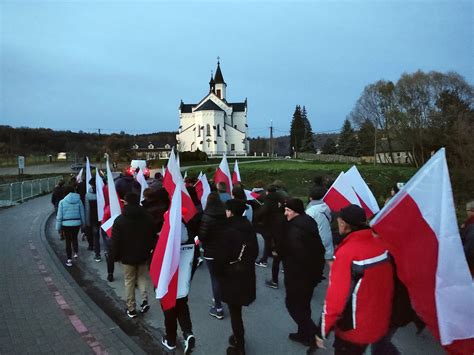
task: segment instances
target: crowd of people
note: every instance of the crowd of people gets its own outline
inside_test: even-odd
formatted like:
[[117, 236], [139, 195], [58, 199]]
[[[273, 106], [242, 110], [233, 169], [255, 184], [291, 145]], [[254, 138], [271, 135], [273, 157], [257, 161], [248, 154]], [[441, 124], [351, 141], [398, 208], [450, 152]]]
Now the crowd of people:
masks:
[[[227, 304], [232, 327], [227, 354], [245, 354], [245, 330], [241, 307], [250, 305], [256, 298], [256, 281], [255, 266], [265, 268], [272, 259], [271, 276], [264, 285], [274, 289], [280, 288], [278, 275], [282, 264], [284, 273], [285, 303], [288, 312], [295, 324], [295, 331], [288, 335], [288, 339], [314, 349], [326, 347], [325, 342], [331, 332], [335, 333], [334, 349], [336, 354], [363, 354], [370, 345], [372, 354], [399, 354], [391, 339], [398, 327], [414, 322], [420, 331], [424, 326], [411, 307], [406, 289], [396, 275], [396, 264], [384, 244], [370, 228], [364, 210], [356, 205], [350, 205], [333, 214], [322, 199], [329, 183], [317, 176], [309, 192], [307, 205], [300, 199], [291, 197], [279, 180], [262, 189], [263, 182], [254, 190], [259, 196], [254, 200], [247, 200], [243, 186], [235, 184], [230, 192], [225, 183], [212, 184], [206, 205], [202, 207], [194, 188], [196, 178], [185, 178], [186, 188], [199, 212], [189, 221], [182, 223], [181, 245], [194, 245], [196, 236], [200, 244], [195, 249], [188, 275], [190, 282], [197, 267], [204, 260], [208, 268], [212, 289], [212, 301], [208, 314], [220, 320], [226, 317], [223, 304]], [[149, 265], [170, 204], [170, 197], [162, 185], [162, 176], [158, 173], [144, 192], [144, 200], [140, 202], [140, 187], [132, 176], [121, 176], [114, 182], [123, 213], [115, 220], [110, 237], [100, 226], [97, 216], [97, 193], [94, 179], [89, 180], [90, 188], [86, 192], [86, 182], [77, 183], [74, 178], [68, 185], [61, 181], [53, 192], [52, 201], [56, 211], [56, 228], [66, 244], [66, 266], [70, 267], [78, 256], [78, 234], [81, 229], [86, 236], [89, 250], [95, 251], [95, 261], [101, 262], [101, 239], [107, 264], [108, 282], [114, 282], [114, 264], [120, 261], [123, 267], [127, 316], [131, 318], [150, 309], [146, 285], [149, 281]], [[185, 354], [191, 352], [196, 342], [193, 332], [187, 294], [178, 296], [175, 307], [164, 312], [166, 334], [161, 342], [168, 351], [176, 348], [178, 322], [183, 333]], [[474, 273], [474, 201], [467, 204], [468, 219], [460, 230], [470, 270]], [[330, 269], [329, 281], [322, 316], [312, 320], [311, 301], [314, 289], [324, 279], [324, 268]], [[103, 191], [106, 200], [103, 223], [109, 218], [108, 189], [106, 184]], [[260, 259], [257, 240], [258, 233], [263, 237], [264, 245]], [[138, 286], [141, 296], [140, 308], [136, 306], [135, 290]], [[395, 185], [392, 194], [398, 191], [399, 185]]]

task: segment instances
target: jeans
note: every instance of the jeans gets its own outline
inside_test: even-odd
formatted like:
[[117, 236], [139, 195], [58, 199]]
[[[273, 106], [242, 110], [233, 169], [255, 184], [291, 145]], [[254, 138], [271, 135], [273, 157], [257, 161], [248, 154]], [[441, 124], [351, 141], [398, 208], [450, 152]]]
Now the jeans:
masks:
[[187, 303], [189, 298], [185, 297], [176, 300], [176, 305], [174, 308], [164, 311], [166, 334], [167, 338], [171, 343], [175, 344], [177, 335], [177, 323], [179, 322], [182, 331], [186, 334], [192, 334], [192, 324], [188, 305]]
[[214, 306], [218, 309], [222, 309], [222, 299], [220, 283], [219, 282], [215, 275], [215, 265], [214, 260], [210, 260], [206, 259], [206, 261], [210, 275], [211, 280], [212, 290], [214, 301]]
[[281, 260], [280, 256], [273, 256], [272, 269], [272, 281], [276, 283], [277, 284], [279, 283], [278, 278], [279, 272], [279, 268]]
[[317, 328], [311, 317], [311, 303], [314, 287], [307, 285], [303, 285], [299, 284], [298, 287], [287, 287], [286, 292], [286, 297], [285, 301], [288, 312], [297, 325], [298, 328], [297, 333], [301, 335], [305, 340], [311, 341], [314, 337], [317, 331]]
[[64, 232], [66, 243], [66, 251], [67, 259], [72, 259], [72, 248], [76, 254], [78, 251], [78, 241], [77, 237], [80, 227], [81, 226], [62, 226], [62, 229]]
[[357, 344], [341, 339], [336, 336], [334, 343], [335, 355], [363, 355], [368, 345], [366, 344]]
[[99, 228], [105, 248], [106, 252], [106, 256], [107, 270], [108, 274], [113, 274], [114, 272], [114, 262], [109, 256], [110, 249], [111, 245], [111, 240], [107, 235], [105, 231], [101, 228]]
[[231, 324], [233, 332], [237, 345], [237, 347], [243, 349], [245, 344], [244, 335], [244, 327], [242, 317], [242, 306], [238, 305], [228, 304], [229, 311], [231, 320]]
[[148, 266], [145, 262], [144, 264], [134, 265], [123, 264], [124, 282], [125, 286], [126, 300], [128, 310], [131, 311], [136, 309], [135, 296], [135, 291], [136, 285], [140, 289], [142, 301], [148, 301], [148, 297], [147, 293], [146, 288], [148, 273]]

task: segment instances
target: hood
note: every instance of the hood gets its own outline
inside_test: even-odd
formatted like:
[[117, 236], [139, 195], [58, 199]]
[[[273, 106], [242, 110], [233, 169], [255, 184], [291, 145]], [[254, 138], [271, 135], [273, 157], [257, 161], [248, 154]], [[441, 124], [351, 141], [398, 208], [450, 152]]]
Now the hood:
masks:
[[147, 212], [146, 211], [142, 206], [135, 206], [126, 205], [123, 209], [122, 214], [127, 217], [131, 217], [133, 218], [138, 217], [140, 218], [146, 215]]
[[78, 193], [74, 193], [72, 192], [68, 194], [64, 199], [67, 203], [72, 204], [79, 204], [77, 203], [81, 202], [80, 195]]
[[300, 214], [292, 219], [289, 223], [290, 226], [296, 227], [308, 233], [315, 234], [315, 233], [319, 235], [319, 232], [318, 227], [316, 223], [311, 217], [306, 214]]
[[234, 228], [244, 233], [249, 234], [253, 232], [252, 226], [248, 220], [245, 216], [234, 216], [227, 218], [228, 223]]
[[306, 208], [306, 210], [313, 209], [317, 211], [318, 212], [323, 213], [327, 216], [330, 221], [331, 219], [331, 211], [327, 204], [324, 201], [320, 200], [313, 200], [309, 202]]

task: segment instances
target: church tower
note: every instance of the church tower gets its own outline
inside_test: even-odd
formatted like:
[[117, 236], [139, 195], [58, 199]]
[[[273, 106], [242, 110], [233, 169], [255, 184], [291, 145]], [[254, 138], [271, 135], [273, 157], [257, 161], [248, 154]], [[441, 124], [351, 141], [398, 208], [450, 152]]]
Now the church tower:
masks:
[[218, 60], [216, 72], [214, 79], [215, 85], [215, 95], [221, 99], [221, 100], [226, 101], [226, 88], [227, 84], [225, 82], [220, 68], [220, 64], [219, 60]]

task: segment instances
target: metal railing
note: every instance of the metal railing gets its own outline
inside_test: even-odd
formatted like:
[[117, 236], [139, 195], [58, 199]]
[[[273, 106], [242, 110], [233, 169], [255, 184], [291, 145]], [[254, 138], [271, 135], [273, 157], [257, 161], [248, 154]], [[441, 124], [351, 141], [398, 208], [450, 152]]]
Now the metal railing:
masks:
[[33, 197], [47, 193], [52, 191], [57, 184], [64, 177], [60, 176], [53, 177], [33, 180], [29, 180], [0, 185], [0, 207], [5, 206], [10, 206], [26, 200]]

